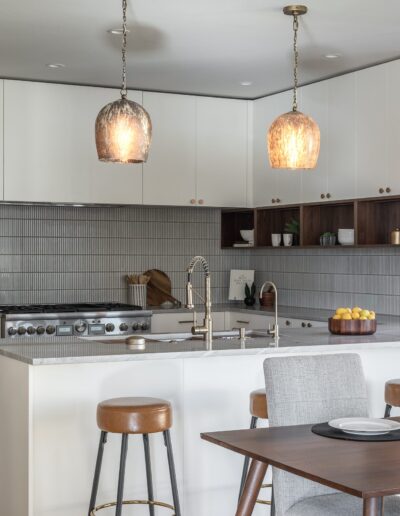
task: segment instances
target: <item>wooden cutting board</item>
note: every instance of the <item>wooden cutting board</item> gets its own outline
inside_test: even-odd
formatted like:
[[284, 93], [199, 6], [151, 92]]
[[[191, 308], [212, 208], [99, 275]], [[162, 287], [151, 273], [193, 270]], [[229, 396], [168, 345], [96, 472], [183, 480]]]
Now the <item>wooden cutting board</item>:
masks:
[[166, 301], [169, 301], [175, 304], [180, 304], [180, 302], [171, 294], [172, 290], [171, 280], [166, 273], [160, 270], [156, 269], [152, 269], [142, 273], [151, 278], [150, 279], [147, 285], [147, 306], [159, 306]]

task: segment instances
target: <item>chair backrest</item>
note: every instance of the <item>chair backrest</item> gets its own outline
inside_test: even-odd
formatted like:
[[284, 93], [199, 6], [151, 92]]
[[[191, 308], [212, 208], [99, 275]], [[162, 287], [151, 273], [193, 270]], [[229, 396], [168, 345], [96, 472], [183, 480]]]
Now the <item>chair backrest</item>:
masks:
[[[367, 390], [360, 357], [356, 354], [338, 354], [303, 356], [269, 357], [264, 362], [264, 367], [270, 426], [282, 426], [321, 423], [335, 418], [368, 415]], [[274, 468], [273, 477], [276, 516], [283, 516], [292, 505], [306, 498], [336, 492], [329, 488], [302, 478]]]

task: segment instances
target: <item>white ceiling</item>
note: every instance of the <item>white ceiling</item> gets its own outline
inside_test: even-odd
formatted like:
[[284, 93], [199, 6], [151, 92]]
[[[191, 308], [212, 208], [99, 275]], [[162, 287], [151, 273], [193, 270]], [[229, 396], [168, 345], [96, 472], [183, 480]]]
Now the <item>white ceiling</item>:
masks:
[[[129, 26], [128, 83], [130, 88], [252, 98], [289, 88], [291, 84], [292, 21], [281, 13], [285, 2], [273, 0], [129, 0], [128, 22]], [[107, 34], [107, 29], [121, 26], [121, 0], [0, 0], [0, 76], [4, 77], [111, 86], [120, 86], [120, 37]], [[300, 82], [305, 83], [400, 56], [400, 0], [371, 1], [364, 0], [308, 0], [309, 13], [301, 19], [299, 40], [300, 58]], [[46, 63], [64, 63], [66, 68], [53, 70], [46, 67]], [[341, 53], [341, 59], [328, 60], [321, 57], [327, 53]], [[252, 86], [240, 86], [241, 81], [252, 81]]]

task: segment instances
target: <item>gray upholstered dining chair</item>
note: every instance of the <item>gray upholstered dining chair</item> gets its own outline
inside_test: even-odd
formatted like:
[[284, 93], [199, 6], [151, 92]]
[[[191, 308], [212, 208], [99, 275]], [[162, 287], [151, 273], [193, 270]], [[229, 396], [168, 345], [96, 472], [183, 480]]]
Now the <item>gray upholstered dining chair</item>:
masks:
[[[360, 357], [356, 354], [338, 354], [303, 356], [269, 357], [264, 362], [264, 367], [270, 426], [283, 426], [318, 423], [341, 417], [368, 416], [367, 390]], [[363, 511], [361, 499], [342, 493], [273, 467], [273, 478], [275, 509], [275, 516], [361, 516]], [[385, 516], [400, 516], [400, 497], [387, 497], [385, 501]]]

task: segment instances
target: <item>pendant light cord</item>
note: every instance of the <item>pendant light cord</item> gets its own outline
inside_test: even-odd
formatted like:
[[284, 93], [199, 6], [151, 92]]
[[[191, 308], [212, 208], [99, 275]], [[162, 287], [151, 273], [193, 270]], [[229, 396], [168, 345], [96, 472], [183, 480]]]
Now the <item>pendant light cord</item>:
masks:
[[120, 92], [122, 99], [126, 99], [127, 95], [126, 75], [127, 75], [126, 55], [127, 39], [127, 18], [126, 14], [127, 10], [127, 0], [122, 0], [123, 15], [122, 36], [122, 84]]
[[294, 44], [293, 43], [294, 57], [294, 67], [293, 71], [294, 75], [293, 101], [293, 111], [296, 112], [298, 107], [297, 102], [298, 75], [297, 73], [298, 69], [298, 50], [297, 46], [298, 26], [299, 28], [298, 22], [298, 18], [297, 14], [294, 14], [293, 17]]

